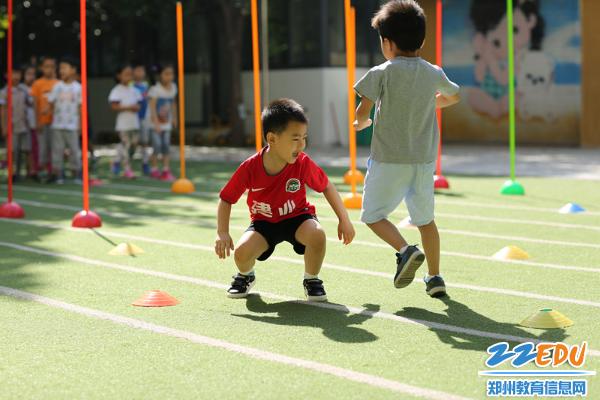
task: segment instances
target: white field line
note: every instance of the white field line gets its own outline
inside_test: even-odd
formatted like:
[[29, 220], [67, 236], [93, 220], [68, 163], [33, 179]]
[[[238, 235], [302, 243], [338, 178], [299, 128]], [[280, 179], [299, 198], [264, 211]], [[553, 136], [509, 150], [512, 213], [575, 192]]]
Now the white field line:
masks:
[[[600, 303], [591, 301], [553, 296], [543, 295], [535, 293], [500, 288], [488, 287], [458, 283], [447, 283], [447, 286], [457, 288], [474, 291], [485, 292], [524, 298], [548, 301], [553, 301], [600, 308]], [[214, 252], [214, 248], [209, 246], [183, 243], [149, 238], [141, 236], [124, 234], [113, 232], [102, 231], [104, 234], [110, 236], [169, 246], [210, 252]], [[388, 273], [357, 268], [349, 266], [338, 265], [329, 263], [323, 263], [323, 268], [362, 275], [391, 279], [393, 275]], [[57, 225], [45, 224], [38, 224], [28, 221], [29, 225], [40, 226], [55, 229], [67, 230], [72, 232], [83, 233], [90, 233], [91, 231]], [[304, 260], [286, 257], [276, 256], [272, 256], [271, 259], [292, 264], [304, 265]], [[418, 278], [414, 281], [420, 281]]]
[[[551, 222], [528, 219], [524, 219], [493, 217], [479, 216], [470, 214], [466, 215], [451, 213], [436, 212], [436, 216], [440, 217], [467, 220], [527, 225], [533, 225], [569, 229], [583, 229], [595, 231], [600, 231], [600, 226], [584, 224], [578, 224], [555, 222]], [[179, 202], [170, 200], [144, 199], [144, 203], [149, 204], [162, 205], [166, 205], [201, 211], [214, 211], [216, 208], [202, 206], [191, 203]], [[18, 187], [18, 190], [35, 193], [52, 194], [81, 197], [81, 192], [68, 190], [25, 187]], [[140, 203], [140, 197], [97, 193], [90, 193], [90, 198], [99, 198], [111, 201], [125, 202], [130, 203]], [[327, 203], [310, 199], [312, 204], [326, 207], [330, 207]], [[133, 187], [144, 188], [140, 186], [116, 184], [118, 185], [105, 185], [109, 187], [117, 186], [119, 188]], [[157, 188], [153, 188], [151, 191], [170, 193], [170, 190]], [[396, 211], [391, 214], [401, 217], [406, 215], [406, 212]], [[596, 213], [586, 212], [587, 215], [600, 215], [600, 212]], [[234, 207], [233, 212], [243, 212]], [[320, 219], [326, 220], [332, 217], [320, 217]], [[560, 215], [557, 210], [553, 210], [554, 214]], [[354, 220], [353, 223], [363, 223], [358, 220]], [[505, 208], [512, 208], [509, 204]], [[206, 196], [215, 194], [206, 193]], [[442, 202], [442, 204], [452, 204], [446, 203]]]
[[140, 320], [81, 306], [7, 287], [0, 286], [0, 294], [28, 301], [33, 301], [51, 307], [60, 309], [92, 318], [111, 322], [120, 325], [186, 340], [196, 344], [217, 348], [247, 356], [252, 358], [286, 365], [327, 374], [335, 377], [397, 392], [424, 398], [440, 400], [449, 399], [466, 399], [463, 397], [440, 391], [418, 387], [372, 375], [338, 367], [328, 364], [292, 357], [277, 353], [262, 350], [233, 343], [218, 339], [200, 335], [195, 333], [155, 324]]
[[[558, 205], [557, 208], [550, 208], [510, 204], [492, 203], [484, 203], [461, 200], [457, 200], [441, 199], [437, 196], [436, 203], [441, 204], [445, 204], [454, 206], [477, 207], [491, 209], [496, 209], [503, 210], [507, 209], [525, 211], [545, 212], [557, 214], [559, 209], [562, 205]], [[168, 193], [172, 193], [169, 189], [163, 188], [155, 188], [149, 189], [145, 186], [140, 185], [118, 184], [107, 184], [102, 187], [121, 189], [127, 189], [129, 188], [141, 190], [148, 190], [153, 192]], [[191, 194], [191, 196], [205, 197], [208, 196], [214, 196], [217, 192], [196, 192]], [[600, 216], [600, 211], [586, 211], [585, 214], [589, 215]], [[339, 192], [342, 196], [349, 193], [343, 192]], [[223, 181], [223, 186], [227, 182]], [[213, 180], [214, 186], [217, 186]], [[327, 203], [323, 203], [323, 205], [327, 205]]]
[[[544, 263], [522, 260], [500, 260], [489, 256], [466, 253], [446, 251], [441, 251], [441, 255], [499, 263], [504, 263], [562, 270], [596, 273], [600, 273], [600, 267], [594, 268], [556, 264]], [[36, 207], [77, 211], [81, 210], [78, 207], [41, 202], [37, 202], [26, 200], [16, 200], [16, 201]], [[170, 218], [165, 220], [164, 218], [160, 221], [176, 224], [214, 228], [215, 224], [202, 221], [175, 219]], [[369, 247], [391, 249], [387, 244], [355, 240], [352, 243], [356, 245], [360, 245]], [[50, 225], [43, 223], [24, 220], [12, 220], [6, 219], [5, 222], [31, 224], [39, 226], [65, 228], [63, 225]], [[144, 218], [145, 214], [131, 214], [106, 212], [106, 215], [112, 215], [112, 217], [129, 219], [134, 218]], [[247, 227], [233, 225], [229, 228], [245, 231]], [[334, 243], [339, 244], [339, 240], [328, 237], [327, 240]], [[148, 216], [150, 221], [156, 217]], [[50, 204], [50, 208], [45, 206]]]
[[[524, 342], [528, 341], [539, 342], [538, 339], [478, 330], [424, 320], [403, 317], [390, 313], [379, 311], [374, 311], [363, 308], [331, 303], [308, 302], [292, 297], [260, 291], [253, 292], [274, 300], [293, 301], [299, 304], [329, 309], [345, 313], [351, 312], [377, 318], [389, 320], [407, 324], [424, 326], [430, 328], [488, 338], [518, 342]], [[57, 253], [7, 242], [0, 241], [0, 245], [18, 250], [65, 259], [76, 262], [105, 268], [158, 277], [164, 279], [178, 281], [211, 288], [226, 290], [229, 286], [216, 282], [183, 275], [174, 274], [118, 264], [62, 253]], [[600, 356], [600, 351], [589, 349], [589, 355]]]
[[[520, 241], [527, 242], [560, 246], [586, 247], [591, 248], [600, 249], [600, 244], [592, 243], [553, 240], [530, 238], [518, 236], [500, 235], [485, 233], [480, 233], [462, 230], [440, 229], [440, 232], [448, 234], [475, 237], [487, 239], [495, 239], [508, 240], [514, 242]], [[163, 206], [165, 205], [178, 207], [190, 210], [215, 212], [216, 208], [190, 204], [185, 204], [164, 200], [143, 199], [143, 203]], [[133, 196], [101, 195], [93, 196], [98, 197], [111, 201], [134, 203], [140, 204], [140, 198]], [[52, 192], [47, 194], [64, 194], [80, 196], [79, 192], [51, 189], [26, 188], [25, 192], [30, 189], [36, 192], [44, 191], [43, 193], [50, 191]], [[568, 228], [577, 229], [590, 229], [600, 231], [600, 227], [570, 224]], [[337, 218], [327, 217], [318, 217], [323, 221], [330, 221], [337, 222]], [[234, 207], [231, 212], [247, 214], [247, 210], [239, 209]], [[567, 228], [566, 224], [560, 224], [560, 228]], [[362, 224], [359, 220], [352, 221], [357, 224]], [[550, 224], [546, 222], [544, 225]]]

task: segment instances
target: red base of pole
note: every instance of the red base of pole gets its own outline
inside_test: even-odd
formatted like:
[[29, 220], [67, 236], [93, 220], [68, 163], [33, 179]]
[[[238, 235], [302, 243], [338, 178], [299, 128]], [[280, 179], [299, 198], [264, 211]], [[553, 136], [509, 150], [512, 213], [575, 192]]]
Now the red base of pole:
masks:
[[0, 218], [11, 218], [15, 219], [24, 218], [25, 214], [23, 208], [15, 202], [4, 202], [0, 207]]
[[86, 212], [85, 210], [79, 212], [73, 217], [72, 222], [72, 227], [81, 228], [96, 228], [101, 226], [102, 224], [101, 218], [95, 213], [91, 211]]
[[104, 184], [103, 180], [91, 178], [89, 181], [89, 185], [93, 187], [98, 186], [100, 186]]
[[447, 179], [442, 175], [434, 175], [434, 188], [437, 189], [449, 189], [449, 183]]

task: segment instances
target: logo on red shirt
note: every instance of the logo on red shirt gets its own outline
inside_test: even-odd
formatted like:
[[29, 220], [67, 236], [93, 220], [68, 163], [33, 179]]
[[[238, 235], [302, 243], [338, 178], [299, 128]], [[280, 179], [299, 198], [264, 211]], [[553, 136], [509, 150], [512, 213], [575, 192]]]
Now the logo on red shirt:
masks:
[[286, 183], [286, 192], [294, 193], [300, 190], [301, 185], [299, 180], [295, 178], [291, 178], [293, 179], [289, 179]]

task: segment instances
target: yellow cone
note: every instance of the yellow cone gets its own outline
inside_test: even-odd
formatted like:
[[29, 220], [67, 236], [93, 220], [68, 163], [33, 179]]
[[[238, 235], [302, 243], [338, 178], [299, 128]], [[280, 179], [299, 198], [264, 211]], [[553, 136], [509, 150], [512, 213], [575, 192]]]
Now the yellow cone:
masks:
[[496, 259], [503, 260], [525, 260], [531, 257], [523, 250], [518, 247], [514, 246], [507, 246], [495, 253], [492, 257]]
[[561, 328], [568, 327], [574, 324], [573, 321], [568, 318], [561, 313], [557, 311], [552, 309], [546, 308], [547, 309], [542, 309], [535, 313], [530, 316], [521, 322], [520, 325], [526, 327], [544, 329]]
[[125, 255], [127, 256], [140, 254], [145, 252], [139, 247], [133, 244], [129, 243], [120, 243], [107, 254], [114, 255]]

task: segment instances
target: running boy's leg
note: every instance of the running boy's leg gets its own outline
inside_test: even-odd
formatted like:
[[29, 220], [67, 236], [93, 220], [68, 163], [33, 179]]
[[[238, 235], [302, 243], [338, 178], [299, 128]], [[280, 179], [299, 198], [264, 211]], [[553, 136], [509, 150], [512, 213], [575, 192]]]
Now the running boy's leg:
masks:
[[445, 285], [444, 281], [440, 275], [440, 242], [439, 233], [434, 220], [434, 197], [433, 178], [435, 167], [435, 162], [425, 164], [419, 164], [416, 168], [415, 182], [411, 188], [407, 196], [406, 201], [412, 223], [419, 227], [422, 242], [428, 266], [428, 274], [425, 278], [426, 286], [426, 293], [433, 297], [440, 297], [446, 295]]
[[[422, 264], [425, 259], [424, 254], [415, 246], [409, 246], [395, 225], [388, 220], [388, 216], [394, 211], [404, 198], [410, 196], [417, 174], [417, 169], [415, 165], [407, 164], [403, 165], [390, 163], [381, 163], [371, 160], [365, 180], [363, 203], [361, 214], [361, 221], [365, 222], [377, 235], [396, 250], [396, 273], [394, 277], [394, 287], [399, 288], [407, 286], [413, 281], [416, 271]], [[390, 187], [394, 189], [390, 194]]]
[[440, 273], [439, 267], [440, 263], [440, 239], [438, 230], [434, 220], [429, 223], [418, 227], [421, 235], [421, 239], [428, 266], [428, 273], [430, 276], [439, 275]]

